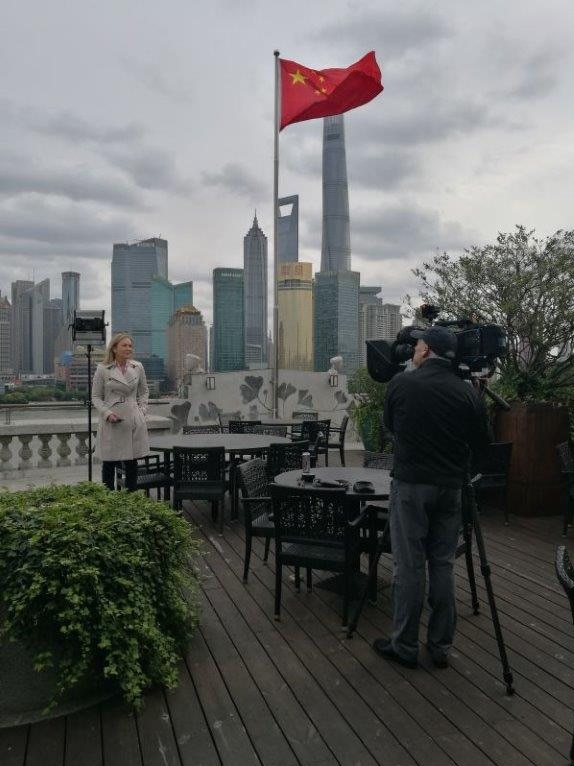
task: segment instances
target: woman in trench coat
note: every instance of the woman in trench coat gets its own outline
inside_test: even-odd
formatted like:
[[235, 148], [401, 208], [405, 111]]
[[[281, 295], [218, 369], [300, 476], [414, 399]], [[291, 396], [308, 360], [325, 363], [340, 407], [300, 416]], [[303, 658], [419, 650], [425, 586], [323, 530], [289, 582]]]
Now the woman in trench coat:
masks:
[[137, 476], [137, 459], [148, 455], [150, 451], [145, 417], [149, 392], [144, 369], [141, 363], [132, 359], [133, 351], [133, 342], [131, 337], [125, 333], [116, 333], [110, 341], [104, 362], [98, 365], [94, 376], [92, 392], [92, 401], [99, 414], [96, 447], [96, 453], [102, 462], [102, 482], [110, 489], [115, 489], [115, 476], [116, 468], [120, 463], [124, 464], [126, 489], [133, 492], [136, 488]]

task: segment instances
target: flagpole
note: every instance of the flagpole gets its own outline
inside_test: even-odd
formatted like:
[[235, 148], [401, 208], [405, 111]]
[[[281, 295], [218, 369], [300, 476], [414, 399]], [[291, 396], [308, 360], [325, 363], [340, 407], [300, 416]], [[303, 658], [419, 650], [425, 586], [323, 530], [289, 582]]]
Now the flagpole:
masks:
[[278, 376], [279, 372], [278, 321], [279, 314], [278, 309], [278, 207], [279, 159], [279, 126], [280, 104], [280, 77], [279, 50], [274, 50], [275, 62], [275, 94], [274, 117], [274, 173], [273, 196], [273, 292], [274, 296], [273, 317], [273, 417], [278, 418], [278, 389], [279, 385]]

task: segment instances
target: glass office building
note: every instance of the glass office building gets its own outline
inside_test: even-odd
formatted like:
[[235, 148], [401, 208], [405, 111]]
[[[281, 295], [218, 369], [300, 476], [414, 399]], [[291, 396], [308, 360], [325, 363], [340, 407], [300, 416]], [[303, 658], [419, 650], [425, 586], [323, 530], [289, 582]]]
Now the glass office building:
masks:
[[244, 238], [244, 299], [245, 343], [245, 364], [249, 367], [259, 368], [267, 366], [267, 344], [268, 340], [267, 321], [267, 239], [259, 226], [255, 215], [252, 227]]
[[213, 353], [212, 367], [213, 371], [221, 372], [245, 369], [244, 304], [244, 273], [242, 269], [216, 268], [213, 272]]
[[350, 225], [345, 142], [344, 121], [343, 114], [324, 118], [323, 141], [323, 158], [322, 162], [323, 176], [322, 186], [323, 198], [323, 217], [321, 267], [321, 272], [336, 271], [349, 271], [351, 267]]
[[167, 329], [172, 318], [176, 311], [184, 306], [193, 304], [193, 285], [191, 281], [177, 284], [173, 284], [167, 279], [157, 276], [152, 279], [150, 289], [151, 315], [151, 353], [167, 362], [168, 355]]
[[343, 371], [349, 375], [358, 368], [359, 312], [359, 284], [360, 276], [358, 272], [347, 271], [337, 272], [316, 272], [314, 288], [314, 371], [327, 371], [330, 366], [330, 358], [339, 355], [343, 357]]
[[152, 238], [130, 244], [126, 243], [114, 244], [112, 263], [112, 332], [124, 331], [130, 334], [134, 340], [135, 356], [149, 356], [152, 352], [152, 330], [151, 287], [153, 278], [157, 276], [167, 280], [168, 272], [168, 244], [165, 239]]

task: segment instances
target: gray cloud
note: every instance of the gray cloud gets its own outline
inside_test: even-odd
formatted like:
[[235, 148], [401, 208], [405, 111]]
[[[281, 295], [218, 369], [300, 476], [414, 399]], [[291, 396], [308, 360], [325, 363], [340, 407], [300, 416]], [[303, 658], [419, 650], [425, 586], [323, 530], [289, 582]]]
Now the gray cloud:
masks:
[[[133, 222], [128, 217], [117, 214], [105, 214], [99, 209], [86, 204], [57, 200], [36, 195], [31, 195], [11, 200], [0, 206], [0, 230], [5, 248], [4, 252], [21, 253], [30, 252], [31, 243], [43, 243], [55, 249], [73, 245], [72, 251], [83, 245], [87, 247], [99, 243], [110, 243], [131, 237], [134, 230]], [[8, 250], [10, 243], [12, 250]]]
[[251, 200], [257, 201], [265, 197], [269, 192], [267, 186], [243, 167], [236, 163], [228, 163], [222, 167], [220, 172], [215, 173], [205, 172], [201, 175], [204, 185], [223, 188], [230, 193], [246, 197]]
[[421, 6], [416, 11], [404, 9], [385, 9], [357, 14], [323, 26], [320, 33], [314, 33], [311, 39], [336, 45], [346, 44], [362, 51], [373, 49], [384, 53], [385, 58], [395, 58], [413, 50], [418, 51], [451, 36], [452, 32], [450, 25], [445, 18], [436, 13], [429, 12]]
[[18, 109], [18, 119], [34, 131], [48, 136], [78, 143], [92, 142], [98, 144], [104, 144], [129, 143], [140, 140], [145, 134], [145, 129], [140, 124], [134, 123], [118, 126], [101, 126], [68, 112], [64, 112], [51, 116], [34, 109]]
[[74, 201], [96, 201], [112, 207], [143, 208], [143, 202], [140, 193], [127, 185], [123, 179], [96, 174], [91, 169], [81, 165], [63, 168], [42, 166], [27, 157], [21, 157], [17, 159], [13, 156], [9, 158], [0, 156], [0, 196], [5, 195], [10, 196], [28, 193], [62, 196]]
[[102, 154], [115, 168], [119, 168], [130, 176], [139, 187], [151, 190], [162, 190], [184, 195], [193, 192], [193, 184], [179, 175], [172, 155], [162, 149], [137, 145], [132, 147], [107, 147], [102, 150]]
[[163, 73], [162, 69], [157, 65], [152, 63], [139, 61], [132, 58], [122, 57], [121, 62], [125, 68], [136, 81], [144, 85], [146, 88], [154, 93], [169, 99], [177, 103], [193, 103], [193, 94], [189, 83], [182, 80], [179, 74], [175, 80], [172, 74], [168, 79]]

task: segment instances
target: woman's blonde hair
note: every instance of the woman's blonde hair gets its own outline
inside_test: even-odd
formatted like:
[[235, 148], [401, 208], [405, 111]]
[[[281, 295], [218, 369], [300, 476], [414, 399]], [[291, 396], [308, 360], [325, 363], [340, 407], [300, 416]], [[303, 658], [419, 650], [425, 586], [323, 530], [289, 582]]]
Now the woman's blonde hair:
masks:
[[123, 339], [128, 338], [133, 342], [132, 336], [127, 333], [123, 332], [116, 332], [112, 337], [107, 347], [106, 352], [104, 359], [103, 364], [107, 365], [113, 363], [115, 360], [115, 348]]

